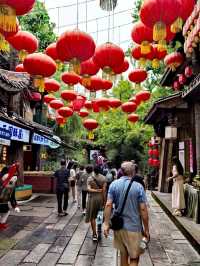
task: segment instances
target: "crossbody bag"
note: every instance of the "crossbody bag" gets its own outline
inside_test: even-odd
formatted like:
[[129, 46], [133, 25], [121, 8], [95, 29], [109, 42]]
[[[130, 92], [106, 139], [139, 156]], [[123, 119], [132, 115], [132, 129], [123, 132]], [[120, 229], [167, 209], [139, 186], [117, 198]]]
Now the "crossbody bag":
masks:
[[130, 182], [126, 191], [126, 193], [121, 207], [120, 211], [116, 212], [114, 212], [111, 218], [110, 223], [110, 228], [115, 231], [117, 231], [123, 228], [124, 221], [122, 216], [125, 205], [127, 200], [128, 194], [132, 185], [132, 184], [134, 180], [133, 177]]

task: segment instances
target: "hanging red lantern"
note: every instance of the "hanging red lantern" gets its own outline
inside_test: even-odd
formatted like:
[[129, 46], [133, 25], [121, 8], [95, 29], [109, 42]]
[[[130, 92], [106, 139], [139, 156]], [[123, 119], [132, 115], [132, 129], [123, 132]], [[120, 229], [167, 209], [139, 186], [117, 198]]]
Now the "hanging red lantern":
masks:
[[149, 166], [153, 166], [153, 158], [149, 158], [148, 161]]
[[159, 167], [160, 165], [160, 161], [157, 159], [152, 159], [152, 166], [155, 167]]
[[92, 108], [92, 102], [88, 100], [86, 102], [85, 100], [84, 106], [86, 109], [91, 110]]
[[77, 97], [77, 93], [75, 91], [71, 90], [63, 90], [61, 93], [61, 98], [65, 100], [66, 101], [74, 101]]
[[182, 85], [184, 85], [186, 83], [187, 79], [185, 75], [184, 74], [180, 74], [178, 78], [179, 83]]
[[148, 91], [144, 90], [139, 92], [136, 94], [136, 97], [137, 101], [142, 102], [148, 101], [150, 99], [151, 95], [152, 94]]
[[169, 67], [169, 69], [170, 67], [172, 71], [175, 71], [177, 67], [178, 68], [184, 61], [184, 58], [182, 54], [178, 52], [174, 52], [172, 53], [167, 55], [164, 60], [165, 65]]
[[141, 49], [140, 45], [136, 45], [132, 50], [131, 52], [132, 56], [135, 60], [139, 60], [139, 67], [144, 68], [146, 66], [146, 62], [147, 60], [146, 55], [142, 55], [141, 50]]
[[[90, 91], [90, 96], [91, 98], [95, 98], [96, 96], [96, 92], [103, 89], [103, 81], [100, 77], [96, 76], [92, 76], [90, 81], [90, 85], [85, 86], [86, 89]], [[83, 85], [82, 83], [82, 79], [81, 82], [82, 86]]]
[[152, 62], [152, 66], [154, 69], [158, 69], [160, 66], [160, 60], [162, 60], [166, 57], [167, 53], [167, 50], [163, 49], [162, 51], [162, 49], [160, 50], [158, 46], [159, 45], [154, 44], [153, 47], [153, 52], [154, 54]]
[[74, 72], [78, 74], [80, 74], [80, 63], [87, 60], [92, 57], [95, 51], [95, 45], [94, 41], [91, 36], [86, 33], [76, 29], [76, 30], [64, 32], [58, 39], [57, 44], [57, 49], [58, 55], [60, 60], [64, 62], [65, 61], [70, 62], [73, 67]]
[[188, 78], [192, 77], [193, 73], [193, 71], [192, 67], [188, 66], [185, 68], [185, 76]]
[[45, 84], [45, 90], [50, 93], [51, 92], [55, 92], [59, 91], [60, 87], [60, 83], [58, 82], [54, 79], [45, 79], [44, 86]]
[[52, 101], [57, 99], [56, 98], [54, 95], [48, 94], [50, 95], [45, 95], [43, 99], [44, 103], [48, 104]]
[[94, 119], [86, 119], [85, 121], [84, 119], [83, 125], [85, 128], [89, 130], [93, 130], [97, 128], [98, 126], [98, 122]]
[[25, 59], [28, 54], [31, 54], [35, 52], [38, 48], [39, 43], [36, 37], [31, 33], [27, 31], [17, 31], [19, 32], [12, 37], [7, 38], [7, 40], [12, 46], [14, 48], [18, 51], [19, 51], [19, 58], [22, 62]]
[[66, 118], [65, 118], [62, 116], [58, 114], [57, 113], [56, 119], [56, 123], [61, 127], [63, 127], [66, 122]]
[[115, 109], [121, 106], [122, 103], [119, 99], [115, 98], [109, 98], [109, 106], [114, 109]]
[[174, 81], [173, 84], [173, 86], [172, 86], [175, 91], [179, 91], [181, 87], [181, 83], [180, 85], [179, 81]]
[[153, 150], [151, 148], [148, 152], [149, 157], [150, 156], [153, 156]]
[[23, 64], [19, 64], [15, 67], [15, 71], [18, 72], [26, 72], [24, 68]]
[[143, 55], [150, 53], [151, 49], [150, 43], [153, 42], [153, 30], [150, 28], [146, 26], [140, 21], [137, 21], [133, 26], [133, 28], [131, 34], [132, 40], [136, 43], [141, 45], [141, 54], [145, 54]]
[[92, 100], [92, 111], [96, 113], [99, 113], [100, 112], [100, 108], [96, 101], [96, 99], [94, 100]]
[[139, 116], [136, 114], [129, 114], [128, 117], [128, 121], [132, 122], [133, 123], [137, 122], [139, 120]]
[[115, 75], [123, 73], [127, 71], [129, 67], [129, 62], [125, 59], [123, 63], [122, 64], [118, 66], [113, 68], [113, 71]]
[[133, 102], [138, 106], [140, 103], [136, 97], [134, 96], [130, 98], [129, 101], [129, 102]]
[[61, 69], [62, 65], [61, 61], [59, 60], [56, 46], [56, 42], [55, 42], [51, 44], [45, 49], [45, 54], [46, 54], [52, 58], [56, 63], [57, 65], [57, 69]]
[[106, 74], [105, 79], [110, 79], [110, 75], [112, 75], [113, 71], [114, 68], [118, 66], [123, 64], [124, 60], [124, 53], [122, 49], [118, 46], [114, 44], [110, 43], [106, 43], [96, 48], [95, 53], [93, 57], [94, 62], [102, 69], [105, 74]]
[[131, 72], [130, 72], [128, 77], [130, 81], [135, 83], [138, 84], [146, 80], [147, 76], [147, 71], [145, 70], [140, 69], [136, 69], [134, 70]]
[[106, 111], [107, 110], [109, 109], [110, 104], [109, 103], [109, 99], [107, 98], [102, 98], [104, 97], [96, 99], [96, 104], [97, 104], [99, 108], [101, 108]]
[[16, 23], [16, 27], [15, 30], [10, 31], [6, 31], [2, 28], [0, 28], [0, 51], [4, 52], [8, 52], [10, 51], [10, 47], [8, 42], [7, 39], [7, 38], [12, 37], [16, 34], [17, 34], [17, 33], [19, 29], [19, 23], [17, 19]]
[[80, 111], [81, 108], [83, 108], [86, 100], [86, 97], [81, 95], [78, 95], [75, 100], [74, 100], [72, 104], [74, 112], [75, 111]]
[[27, 13], [32, 9], [35, 2], [35, 0], [25, 0], [27, 1], [21, 0], [2, 0], [0, 4], [0, 27], [6, 31], [12, 31], [16, 30], [17, 26], [16, 20], [16, 16], [21, 16]]
[[99, 69], [100, 69], [94, 61], [93, 58], [90, 58], [90, 59], [81, 63], [81, 69], [80, 74], [83, 78], [82, 79], [82, 85], [84, 86], [88, 86], [86, 85], [90, 86], [91, 79], [90, 78], [98, 73]]
[[67, 107], [63, 107], [65, 106], [61, 107], [57, 110], [58, 114], [66, 118], [67, 117], [69, 117], [73, 115], [73, 110], [71, 108]]
[[74, 85], [78, 84], [81, 80], [80, 76], [75, 73], [71, 72], [70, 73], [68, 72], [64, 72], [61, 76], [62, 81], [67, 84], [70, 85], [68, 86], [73, 88]]
[[156, 149], [154, 149], [152, 153], [153, 156], [158, 157], [159, 157], [159, 151]]
[[79, 116], [83, 118], [87, 117], [89, 114], [89, 112], [85, 109], [81, 109], [79, 113]]
[[33, 102], [37, 102], [41, 101], [42, 97], [40, 93], [36, 92], [31, 92], [29, 98], [29, 100]]
[[127, 103], [123, 103], [121, 106], [122, 111], [127, 113], [131, 113], [136, 111], [137, 107], [137, 105], [135, 103], [131, 102], [125, 102]]
[[166, 26], [170, 26], [176, 19], [180, 14], [181, 10], [181, 4], [179, 0], [147, 0], [149, 1], [144, 1], [140, 11], [140, 17], [142, 22], [148, 27], [152, 28], [153, 30], [153, 40], [156, 41], [163, 42], [166, 38], [167, 35]]
[[53, 75], [56, 71], [56, 65], [53, 59], [50, 57], [44, 54], [40, 53], [35, 53], [28, 55], [24, 60], [23, 64], [26, 71], [27, 72], [34, 77], [34, 82], [35, 87], [39, 88], [39, 91], [42, 92], [44, 91], [44, 77], [49, 77]]
[[113, 85], [113, 82], [108, 80], [102, 80], [102, 90], [106, 91], [107, 90], [111, 89]]
[[64, 106], [63, 102], [60, 100], [57, 99], [53, 100], [49, 103], [50, 107], [56, 110]]

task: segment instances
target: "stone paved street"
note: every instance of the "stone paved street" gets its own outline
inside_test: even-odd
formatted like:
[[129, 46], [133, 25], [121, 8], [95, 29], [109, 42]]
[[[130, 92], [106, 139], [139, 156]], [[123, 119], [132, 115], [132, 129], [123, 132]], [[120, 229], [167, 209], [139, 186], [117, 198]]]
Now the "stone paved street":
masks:
[[[16, 265], [25, 266], [33, 266], [37, 265], [42, 266], [66, 265], [85, 266], [115, 266], [117, 261], [116, 257], [116, 253], [112, 247], [112, 235], [107, 239], [103, 239], [98, 245], [92, 242], [89, 225], [85, 223], [82, 215], [75, 205], [70, 202], [69, 209], [69, 215], [66, 217], [58, 218], [56, 214], [56, 200], [55, 196], [47, 195], [41, 195], [32, 201], [22, 205], [20, 214], [12, 214], [9, 218], [9, 228], [0, 234], [0, 266], [12, 266]], [[183, 266], [200, 266], [200, 257], [177, 228], [166, 215], [152, 197], [148, 193], [150, 209], [151, 241], [148, 251], [141, 257], [140, 266], [168, 266], [172, 265]]]

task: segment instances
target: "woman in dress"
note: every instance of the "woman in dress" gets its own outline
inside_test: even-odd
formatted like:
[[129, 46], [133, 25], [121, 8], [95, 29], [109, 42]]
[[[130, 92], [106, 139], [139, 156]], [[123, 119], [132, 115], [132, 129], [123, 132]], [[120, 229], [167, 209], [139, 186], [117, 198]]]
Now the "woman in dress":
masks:
[[105, 202], [106, 196], [106, 177], [100, 174], [101, 168], [100, 170], [99, 166], [95, 166], [94, 168], [94, 172], [92, 175], [92, 170], [91, 168], [91, 173], [88, 178], [87, 181], [87, 189], [89, 194], [88, 197], [86, 213], [86, 223], [90, 222], [91, 224], [93, 235], [93, 241], [97, 241], [98, 240], [97, 236], [96, 219], [99, 211], [102, 209]]
[[181, 163], [177, 157], [174, 157], [172, 163], [172, 177], [170, 177], [166, 180], [171, 181], [169, 180], [173, 179], [172, 196], [172, 203], [173, 215], [178, 216], [182, 216], [182, 212], [185, 208], [184, 188], [184, 185], [183, 168], [181, 164]]

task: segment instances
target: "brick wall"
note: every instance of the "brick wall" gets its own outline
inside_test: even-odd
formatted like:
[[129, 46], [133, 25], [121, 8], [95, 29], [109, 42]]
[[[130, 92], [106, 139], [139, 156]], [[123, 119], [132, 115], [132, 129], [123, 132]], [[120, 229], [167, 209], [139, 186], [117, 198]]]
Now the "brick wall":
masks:
[[24, 184], [28, 184], [32, 185], [33, 191], [33, 193], [55, 193], [55, 180], [53, 177], [53, 175], [42, 175], [35, 174], [37, 175], [31, 174], [26, 174], [26, 171], [24, 174]]

